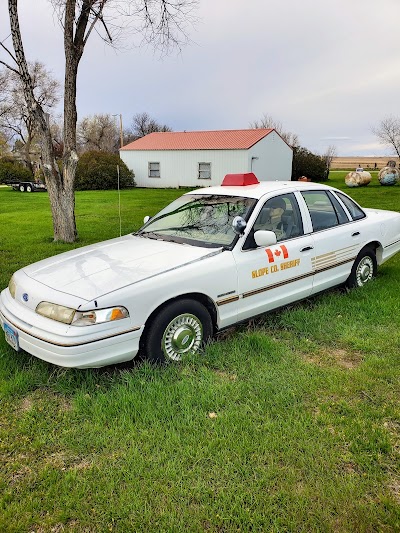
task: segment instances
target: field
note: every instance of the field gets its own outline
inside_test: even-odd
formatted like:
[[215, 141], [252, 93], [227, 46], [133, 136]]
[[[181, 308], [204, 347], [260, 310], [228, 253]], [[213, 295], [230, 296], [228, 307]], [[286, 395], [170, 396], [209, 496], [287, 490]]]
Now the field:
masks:
[[[398, 532], [400, 528], [400, 303], [400, 253], [380, 268], [377, 279], [365, 288], [347, 293], [339, 288], [223, 333], [203, 354], [162, 369], [140, 362], [95, 370], [69, 370], [57, 368], [22, 353], [14, 353], [0, 334], [0, 531], [5, 532], [227, 532], [245, 531], [302, 532]], [[80, 192], [75, 196], [79, 241], [76, 245], [53, 244], [47, 194], [20, 194], [0, 187], [0, 289], [4, 288], [13, 272], [24, 265], [71, 248], [119, 235], [117, 192]], [[151, 215], [183, 191], [136, 189], [122, 192], [122, 233], [137, 229], [146, 214]], [[400, 210], [400, 187], [381, 187], [375, 179], [366, 189], [346, 189], [342, 173], [334, 172], [329, 183], [348, 191], [361, 205]]]
[[360, 156], [358, 157], [334, 157], [332, 161], [332, 169], [337, 170], [355, 170], [359, 166], [363, 167], [366, 170], [375, 169], [373, 168], [380, 169], [386, 166], [388, 161], [392, 160], [396, 161], [397, 169], [399, 166], [399, 158], [394, 156], [370, 157], [366, 157]]

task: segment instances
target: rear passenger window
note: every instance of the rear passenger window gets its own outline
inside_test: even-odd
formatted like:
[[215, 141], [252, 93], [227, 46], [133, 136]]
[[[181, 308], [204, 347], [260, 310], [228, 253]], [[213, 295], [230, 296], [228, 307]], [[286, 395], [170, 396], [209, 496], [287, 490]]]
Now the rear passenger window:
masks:
[[353, 220], [358, 220], [363, 218], [366, 216], [364, 212], [362, 210], [354, 201], [347, 196], [342, 193], [335, 191], [336, 194], [339, 198], [344, 204], [348, 210]]
[[336, 212], [338, 218], [339, 224], [343, 224], [349, 222], [349, 219], [345, 211], [336, 198], [333, 194], [329, 192], [329, 197], [333, 205]]
[[332, 203], [328, 194], [324, 191], [309, 191], [301, 193], [308, 207], [311, 218], [314, 231], [319, 231], [337, 226], [339, 223], [339, 217]]

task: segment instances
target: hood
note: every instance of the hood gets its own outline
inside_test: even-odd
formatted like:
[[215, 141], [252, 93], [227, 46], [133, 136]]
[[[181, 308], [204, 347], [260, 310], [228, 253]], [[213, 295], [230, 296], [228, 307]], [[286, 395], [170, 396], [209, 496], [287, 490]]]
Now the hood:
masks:
[[64, 253], [41, 261], [28, 266], [23, 269], [24, 273], [33, 279], [53, 289], [82, 298], [89, 301], [121, 288], [202, 259], [220, 253], [221, 249], [214, 249], [191, 246], [130, 235], [122, 237]]

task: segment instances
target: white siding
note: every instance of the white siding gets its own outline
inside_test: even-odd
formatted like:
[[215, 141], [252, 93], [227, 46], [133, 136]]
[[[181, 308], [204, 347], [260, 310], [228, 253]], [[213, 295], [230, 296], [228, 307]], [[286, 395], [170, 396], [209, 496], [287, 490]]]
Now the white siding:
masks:
[[[120, 151], [121, 158], [134, 173], [137, 186], [142, 187], [177, 187], [181, 186], [194, 187], [205, 187], [215, 185], [220, 185], [225, 174], [232, 173], [246, 172], [248, 165], [248, 150], [216, 150], [148, 151], [131, 150], [133, 151]], [[211, 163], [211, 179], [198, 179], [198, 163]], [[149, 162], [160, 162], [160, 178], [148, 178], [148, 166]]]
[[[291, 180], [292, 151], [282, 139], [274, 131], [248, 150], [142, 150], [120, 151], [120, 156], [125, 163], [134, 173], [137, 186], [142, 187], [204, 187], [221, 184], [225, 175], [229, 173], [251, 172], [251, 167], [259, 180]], [[211, 163], [211, 179], [198, 179], [198, 163]], [[160, 163], [160, 178], [149, 177], [149, 162]], [[258, 159], [251, 159], [258, 156]]]
[[[260, 181], [290, 181], [292, 169], [292, 160], [293, 154], [292, 150], [282, 139], [277, 133], [272, 132], [262, 139], [251, 148], [248, 151], [249, 164], [248, 168], [252, 170]], [[259, 158], [252, 161], [252, 157], [257, 157]]]

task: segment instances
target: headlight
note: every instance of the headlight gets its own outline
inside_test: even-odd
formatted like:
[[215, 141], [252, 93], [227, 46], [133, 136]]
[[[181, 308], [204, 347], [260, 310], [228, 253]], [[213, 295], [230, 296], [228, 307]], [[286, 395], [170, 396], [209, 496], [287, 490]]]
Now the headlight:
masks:
[[114, 321], [129, 317], [129, 313], [127, 309], [121, 306], [107, 309], [84, 311], [77, 311], [74, 309], [46, 302], [41, 302], [36, 308], [36, 312], [41, 315], [56, 321], [75, 326], [85, 326]]
[[10, 279], [8, 287], [11, 295], [13, 299], [14, 298], [15, 300], [16, 288], [17, 288], [16, 285], [14, 278], [14, 276]]
[[129, 313], [127, 309], [123, 307], [119, 306], [113, 308], [96, 310], [86, 311], [76, 311], [75, 315], [72, 322], [72, 326], [85, 326], [114, 321], [129, 317]]
[[36, 308], [36, 313], [53, 320], [67, 324], [71, 324], [73, 318], [75, 314], [75, 310], [70, 308], [54, 304], [47, 302], [40, 302]]

